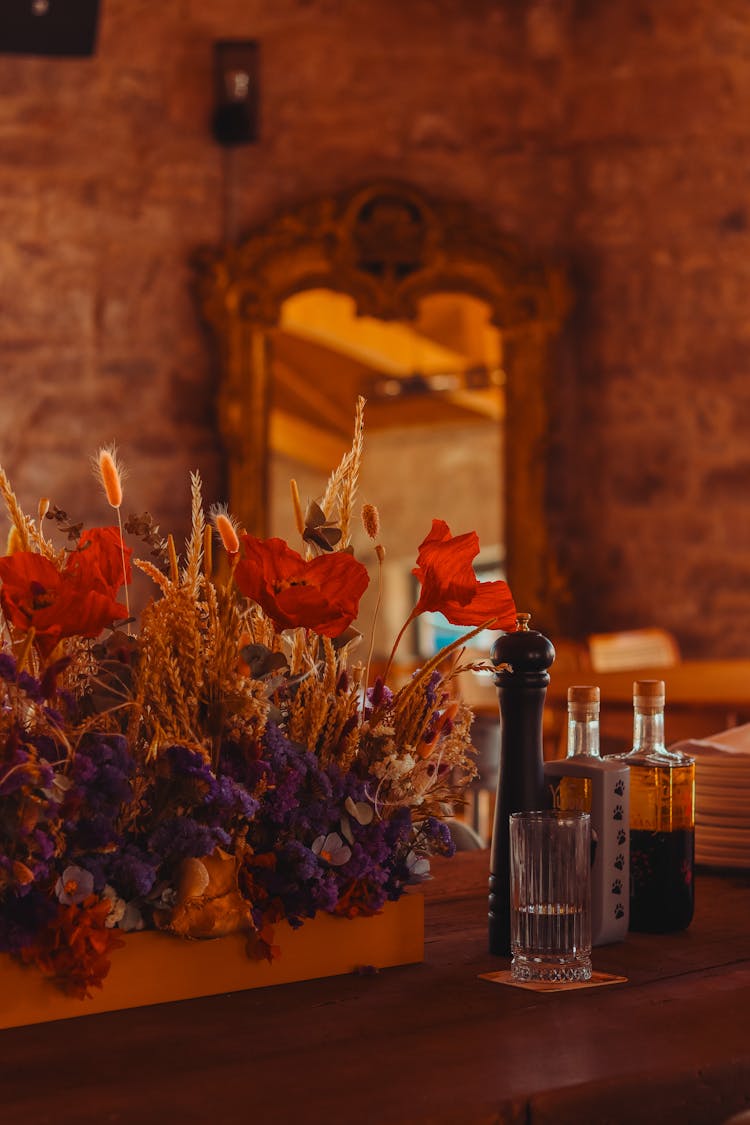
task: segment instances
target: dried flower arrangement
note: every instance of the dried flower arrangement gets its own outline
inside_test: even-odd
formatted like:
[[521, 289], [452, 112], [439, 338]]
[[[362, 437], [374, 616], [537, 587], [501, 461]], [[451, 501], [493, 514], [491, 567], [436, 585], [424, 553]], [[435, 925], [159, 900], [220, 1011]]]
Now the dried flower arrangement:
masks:
[[[451, 689], [462, 665], [463, 639], [423, 664], [398, 691], [388, 687], [388, 671], [370, 683], [371, 646], [365, 664], [356, 662], [357, 633], [352, 627], [369, 575], [349, 546], [362, 451], [364, 402], [359, 400], [352, 448], [330, 478], [324, 497], [304, 514], [294, 482], [292, 496], [303, 554], [278, 539], [260, 540], [240, 530], [225, 510], [205, 517], [198, 474], [192, 476], [192, 529], [183, 560], [147, 514], [121, 521], [123, 475], [112, 449], [100, 450], [95, 467], [118, 525], [86, 530], [44, 499], [35, 521], [23, 512], [2, 469], [0, 487], [11, 521], [8, 551], [0, 560], [0, 603], [6, 640], [0, 655], [0, 950], [36, 967], [70, 994], [84, 997], [105, 978], [119, 931], [156, 928], [193, 938], [245, 931], [250, 956], [275, 957], [273, 924], [284, 918], [295, 927], [321, 910], [346, 917], [375, 912], [429, 872], [429, 854], [452, 854], [451, 832], [441, 818], [452, 813], [473, 770], [469, 712]], [[406, 626], [425, 610], [441, 610], [453, 624], [512, 629], [516, 610], [505, 582], [478, 582], [471, 563], [480, 548], [475, 533], [452, 537], [446, 524], [435, 519], [417, 554], [420, 597], [397, 639], [388, 668]], [[133, 564], [152, 578], [157, 590], [134, 635], [126, 594]], [[383, 560], [377, 509], [366, 503], [360, 512], [380, 567]], [[149, 548], [149, 559], [136, 559], [122, 537], [127, 532]], [[223, 579], [217, 578], [212, 556], [215, 538], [224, 548]], [[48, 520], [67, 536], [68, 545], [56, 546], [44, 530]]]

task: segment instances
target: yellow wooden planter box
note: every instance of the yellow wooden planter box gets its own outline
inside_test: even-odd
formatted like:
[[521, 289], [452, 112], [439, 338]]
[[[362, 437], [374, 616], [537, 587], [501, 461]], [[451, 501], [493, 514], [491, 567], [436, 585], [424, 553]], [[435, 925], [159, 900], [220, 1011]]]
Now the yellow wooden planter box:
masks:
[[422, 894], [410, 894], [386, 904], [381, 914], [347, 919], [321, 914], [295, 931], [286, 922], [276, 925], [274, 941], [281, 949], [281, 956], [272, 963], [250, 960], [245, 951], [245, 938], [239, 934], [215, 940], [190, 941], [155, 932], [125, 934], [125, 947], [113, 951], [110, 971], [102, 988], [86, 1001], [67, 996], [34, 968], [22, 966], [8, 956], [0, 956], [0, 1029], [66, 1018], [349, 973], [365, 965], [380, 968], [422, 961], [424, 950], [424, 900]]

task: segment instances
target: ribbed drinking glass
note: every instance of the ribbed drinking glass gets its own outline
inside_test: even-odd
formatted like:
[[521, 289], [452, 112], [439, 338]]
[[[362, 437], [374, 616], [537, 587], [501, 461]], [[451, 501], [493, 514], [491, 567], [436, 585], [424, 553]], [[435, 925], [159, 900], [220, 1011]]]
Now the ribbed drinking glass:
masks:
[[513, 813], [510, 817], [511, 904], [511, 972], [513, 979], [521, 981], [588, 981], [591, 976], [591, 839], [590, 814], [580, 811], [545, 810]]

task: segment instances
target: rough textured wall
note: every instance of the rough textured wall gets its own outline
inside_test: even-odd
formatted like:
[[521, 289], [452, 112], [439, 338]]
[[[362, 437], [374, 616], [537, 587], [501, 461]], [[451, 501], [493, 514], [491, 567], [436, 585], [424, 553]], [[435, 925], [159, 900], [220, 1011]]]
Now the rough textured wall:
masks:
[[[99, 49], [94, 60], [2, 59], [0, 82], [0, 357], [4, 409], [0, 417], [0, 457], [28, 505], [47, 492], [70, 511], [101, 520], [105, 514], [89, 483], [86, 458], [99, 442], [116, 437], [131, 469], [130, 506], [150, 507], [161, 523], [184, 532], [188, 467], [201, 467], [210, 499], [221, 493], [221, 468], [213, 415], [213, 355], [190, 294], [190, 257], [195, 247], [235, 237], [293, 202], [382, 175], [402, 177], [427, 191], [467, 201], [538, 254], [568, 262], [579, 297], [560, 354], [550, 518], [562, 558], [573, 576], [572, 625], [584, 630], [660, 622], [676, 630], [687, 652], [746, 652], [746, 610], [750, 610], [750, 521], [747, 516], [750, 323], [746, 166], [750, 150], [750, 10], [732, 0], [381, 0], [212, 0], [104, 0]], [[251, 148], [224, 154], [210, 138], [211, 41], [224, 37], [262, 40], [262, 140]]]

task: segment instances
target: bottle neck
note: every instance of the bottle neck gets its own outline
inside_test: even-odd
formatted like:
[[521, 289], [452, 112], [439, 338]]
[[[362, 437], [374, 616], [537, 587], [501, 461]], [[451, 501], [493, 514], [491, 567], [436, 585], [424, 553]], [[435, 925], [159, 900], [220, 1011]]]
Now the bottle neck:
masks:
[[581, 756], [600, 759], [600, 728], [598, 716], [590, 717], [583, 719], [569, 715], [568, 725], [567, 758]]
[[634, 713], [634, 735], [633, 750], [638, 751], [665, 751], [664, 720], [664, 711], [647, 712], [636, 709]]

